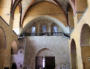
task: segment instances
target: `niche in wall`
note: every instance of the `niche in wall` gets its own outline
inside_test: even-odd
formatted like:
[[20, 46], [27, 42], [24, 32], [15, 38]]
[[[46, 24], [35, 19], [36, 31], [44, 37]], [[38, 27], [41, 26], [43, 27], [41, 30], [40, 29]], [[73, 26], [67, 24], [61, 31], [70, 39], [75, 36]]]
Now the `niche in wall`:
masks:
[[81, 37], [80, 35], [81, 40], [80, 38], [81, 51], [82, 58], [83, 66], [84, 69], [90, 69], [90, 58], [89, 60], [90, 56], [90, 28], [88, 24], [84, 24], [81, 30]]

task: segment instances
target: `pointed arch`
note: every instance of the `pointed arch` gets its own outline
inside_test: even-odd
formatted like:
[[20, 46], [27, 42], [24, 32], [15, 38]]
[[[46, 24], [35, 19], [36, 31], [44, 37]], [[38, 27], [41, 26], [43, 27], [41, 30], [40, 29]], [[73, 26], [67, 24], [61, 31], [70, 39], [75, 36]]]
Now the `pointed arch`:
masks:
[[71, 50], [70, 48], [71, 52], [71, 68], [73, 69], [77, 69], [77, 56], [76, 49], [76, 45], [74, 39], [72, 39], [71, 44]]
[[24, 24], [23, 29], [21, 33], [25, 32], [29, 27], [30, 29], [30, 27], [33, 23], [37, 23], [36, 22], [41, 20], [41, 21], [45, 20], [43, 21], [48, 20], [50, 22], [57, 24], [60, 30], [60, 32], [69, 33], [70, 33], [69, 28], [67, 27], [65, 27], [65, 25], [57, 19], [53, 17], [49, 16], [44, 16], [46, 15], [42, 16], [39, 16], [33, 19], [25, 25]]

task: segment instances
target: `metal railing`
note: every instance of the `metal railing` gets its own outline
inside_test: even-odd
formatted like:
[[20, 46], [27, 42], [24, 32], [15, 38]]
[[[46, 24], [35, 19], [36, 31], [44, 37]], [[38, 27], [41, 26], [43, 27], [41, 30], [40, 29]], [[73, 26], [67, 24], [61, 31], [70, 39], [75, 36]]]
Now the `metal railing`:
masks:
[[26, 32], [20, 35], [21, 36], [65, 36], [70, 37], [70, 36], [62, 32], [46, 32], [34, 33], [26, 33]]

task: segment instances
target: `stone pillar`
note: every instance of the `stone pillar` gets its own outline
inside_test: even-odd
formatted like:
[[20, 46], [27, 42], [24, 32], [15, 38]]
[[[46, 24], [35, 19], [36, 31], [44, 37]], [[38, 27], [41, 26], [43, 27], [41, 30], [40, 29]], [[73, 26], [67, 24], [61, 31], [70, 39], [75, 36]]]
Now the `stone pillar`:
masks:
[[49, 32], [48, 34], [50, 37], [51, 33], [51, 23], [49, 23], [47, 27], [47, 32]]
[[39, 36], [41, 32], [41, 29], [40, 24], [37, 24], [36, 26], [36, 30], [37, 36]]

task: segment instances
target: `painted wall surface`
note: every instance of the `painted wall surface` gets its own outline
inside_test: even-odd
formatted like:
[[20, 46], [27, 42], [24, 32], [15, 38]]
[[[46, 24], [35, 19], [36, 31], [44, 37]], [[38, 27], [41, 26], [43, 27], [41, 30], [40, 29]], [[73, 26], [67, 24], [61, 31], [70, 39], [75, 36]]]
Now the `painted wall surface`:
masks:
[[[63, 36], [35, 36], [37, 37], [33, 36], [31, 37], [27, 37], [27, 41], [25, 51], [25, 60], [24, 65], [29, 68], [32, 69], [36, 68], [35, 67], [35, 58], [37, 54], [41, 49], [46, 48], [50, 49], [53, 54], [55, 56], [56, 68], [57, 66], [60, 67], [60, 65], [65, 64], [69, 64], [70, 63], [70, 59], [69, 61], [70, 57], [69, 52], [68, 39]], [[44, 53], [43, 55], [45, 56], [44, 54], [48, 55], [49, 54]]]

